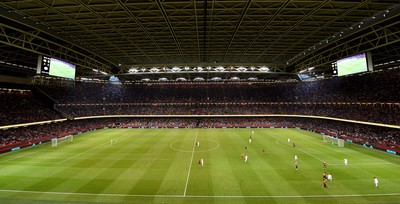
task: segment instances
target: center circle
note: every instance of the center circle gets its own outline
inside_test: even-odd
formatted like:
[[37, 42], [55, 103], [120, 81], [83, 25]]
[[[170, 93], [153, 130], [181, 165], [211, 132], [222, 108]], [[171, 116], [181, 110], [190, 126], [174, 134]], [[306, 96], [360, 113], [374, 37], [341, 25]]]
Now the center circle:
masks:
[[191, 150], [182, 150], [175, 147], [174, 148], [174, 144], [179, 143], [177, 142], [182, 142], [179, 140], [175, 141], [170, 143], [170, 147], [175, 150], [181, 152], [190, 153], [194, 151], [195, 152], [205, 152], [212, 151], [219, 148], [220, 144], [217, 141], [209, 139], [205, 139], [209, 141], [210, 141], [215, 144], [212, 148], [204, 150], [195, 150], [197, 149]]

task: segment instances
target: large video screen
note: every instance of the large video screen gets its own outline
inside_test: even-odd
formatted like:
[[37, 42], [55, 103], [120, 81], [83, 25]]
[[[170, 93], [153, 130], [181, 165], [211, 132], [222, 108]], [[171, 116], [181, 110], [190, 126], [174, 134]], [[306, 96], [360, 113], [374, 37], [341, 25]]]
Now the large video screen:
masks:
[[74, 65], [70, 63], [53, 58], [51, 58], [50, 66], [49, 75], [62, 77], [74, 79], [75, 77], [75, 65]]
[[368, 67], [367, 58], [367, 54], [365, 53], [361, 53], [363, 54], [359, 54], [342, 59], [337, 61], [337, 74], [339, 77], [341, 76], [364, 72], [369, 70]]
[[45, 56], [39, 56], [38, 69], [38, 74], [44, 74], [54, 76], [62, 77], [66, 78], [75, 79], [75, 74], [76, 72], [75, 65], [64, 61], [49, 57]]

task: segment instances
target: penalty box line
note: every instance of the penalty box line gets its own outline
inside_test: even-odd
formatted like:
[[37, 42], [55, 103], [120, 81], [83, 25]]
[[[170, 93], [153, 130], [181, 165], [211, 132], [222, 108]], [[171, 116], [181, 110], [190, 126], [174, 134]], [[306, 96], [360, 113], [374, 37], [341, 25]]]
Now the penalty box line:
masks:
[[233, 196], [225, 195], [227, 196], [221, 195], [222, 196], [214, 195], [157, 195], [153, 195], [147, 194], [149, 195], [131, 194], [107, 194], [85, 193], [61, 192], [50, 192], [36, 191], [14, 190], [8, 190], [0, 189], [0, 193], [14, 193], [33, 194], [37, 194], [60, 195], [66, 195], [85, 196], [89, 196], [120, 197], [151, 197], [156, 198], [154, 197], [163, 198], [201, 198], [320, 198], [343, 197], [369, 197], [392, 196], [400, 196], [400, 193], [375, 194], [344, 194], [322, 195], [287, 195], [265, 196], [261, 195], [257, 196], [258, 195], [250, 196], [242, 195], [238, 196], [232, 195]]
[[[296, 149], [301, 151], [306, 154], [322, 162], [325, 161], [321, 159], [316, 156], [313, 155], [297, 147], [296, 148]], [[285, 144], [287, 145], [285, 146], [290, 146], [292, 145], [288, 144], [285, 143], [273, 135], [271, 136], [276, 139], [276, 142], [277, 144], [283, 146], [277, 142], [283, 142]]]
[[[57, 164], [60, 164], [72, 159], [73, 159], [82, 155], [88, 152], [101, 146], [104, 146], [110, 143], [107, 142], [105, 143], [100, 143], [100, 144], [93, 147], [83, 152], [77, 154], [73, 156], [67, 158], [61, 161], [57, 162]], [[125, 138], [127, 135], [128, 134], [124, 134], [123, 136], [118, 138], [118, 139], [121, 138]], [[122, 140], [124, 139], [120, 139]]]

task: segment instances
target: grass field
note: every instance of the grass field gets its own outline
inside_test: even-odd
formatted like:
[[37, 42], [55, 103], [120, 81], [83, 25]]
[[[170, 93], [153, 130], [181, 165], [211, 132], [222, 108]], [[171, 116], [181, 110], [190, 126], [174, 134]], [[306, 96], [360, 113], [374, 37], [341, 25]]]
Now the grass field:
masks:
[[[50, 143], [19, 151], [0, 155], [0, 203], [7, 203], [183, 203], [362, 203], [400, 203], [400, 158], [380, 151], [347, 144], [345, 148], [322, 142], [321, 135], [296, 129], [105, 129], [90, 132], [75, 136], [73, 143], [65, 143], [53, 148]], [[323, 189], [322, 176], [324, 171], [333, 175], [333, 181], [328, 182], [328, 189]], [[294, 155], [299, 155], [299, 170], [295, 170]], [[374, 175], [378, 177], [381, 186], [376, 189], [373, 182]], [[241, 159], [241, 152], [248, 154], [248, 163]], [[294, 149], [287, 141], [288, 137], [297, 144]], [[251, 144], [247, 143], [252, 130], [255, 132]], [[199, 158], [204, 158], [204, 167], [198, 164]], [[344, 167], [343, 158], [348, 158], [349, 165]], [[323, 169], [323, 161], [327, 162], [327, 170]], [[201, 146], [195, 147], [195, 141], [199, 141]]]

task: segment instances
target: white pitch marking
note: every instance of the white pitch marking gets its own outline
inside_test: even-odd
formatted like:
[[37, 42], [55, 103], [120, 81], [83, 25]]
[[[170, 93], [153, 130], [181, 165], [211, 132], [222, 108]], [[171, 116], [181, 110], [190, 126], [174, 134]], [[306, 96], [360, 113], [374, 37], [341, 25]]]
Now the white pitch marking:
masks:
[[[367, 165], [365, 166], [372, 165], [395, 165], [397, 164], [386, 162], [379, 162], [377, 163], [357, 163], [359, 164], [355, 163], [356, 164], [352, 163], [351, 166], [362, 166]], [[328, 165], [335, 166], [344, 166], [344, 164], [342, 163], [337, 163], [335, 164], [330, 164]], [[349, 165], [350, 167], [350, 164]]]
[[81, 155], [86, 153], [87, 152], [92, 150], [100, 146], [103, 146], [108, 144], [110, 143], [105, 143], [98, 145], [92, 148], [80, 153], [76, 155], [65, 159], [57, 163], [60, 164], [64, 162], [77, 157]]
[[[393, 163], [385, 162], [386, 161], [382, 159], [378, 159], [384, 162], [381, 163], [375, 163], [378, 164], [388, 164], [395, 165], [400, 167], [400, 165]], [[327, 147], [311, 140], [309, 140], [307, 141], [323, 147]], [[378, 152], [385, 153], [387, 155], [396, 156], [398, 155], [388, 154], [382, 151], [375, 149], [371, 149], [374, 150]], [[329, 148], [332, 150], [333, 150], [337, 152], [341, 152], [335, 148]], [[370, 156], [368, 156], [372, 158], [377, 159], [377, 158]], [[351, 151], [354, 151], [358, 153], [359, 153], [361, 152], [359, 152], [354, 150]], [[362, 154], [364, 155], [366, 154], [361, 153]], [[330, 165], [333, 165], [331, 164], [327, 163]]]
[[[211, 149], [206, 150], [196, 151], [194, 152], [207, 152], [212, 151], [218, 149], [220, 145], [217, 141], [209, 139], [206, 139], [213, 142], [217, 144], [217, 146]], [[179, 141], [175, 141], [175, 142], [170, 143], [170, 148], [174, 149], [176, 151], [186, 153], [190, 153], [193, 151], [187, 151], [178, 149], [173, 146], [173, 144], [174, 144]]]
[[[57, 163], [60, 164], [64, 162], [77, 157], [83, 154], [96, 148], [102, 146], [107, 145], [110, 143], [109, 142], [101, 144], [100, 144], [92, 148], [80, 153], [76, 155], [65, 159]], [[125, 133], [124, 138], [126, 135]], [[121, 140], [123, 140], [122, 138]]]
[[27, 194], [25, 193], [38, 194], [63, 195], [69, 195], [92, 196], [116, 197], [149, 197], [172, 198], [181, 198], [185, 197], [196, 198], [318, 198], [341, 197], [364, 197], [364, 196], [368, 197], [391, 196], [400, 196], [400, 193], [376, 194], [345, 194], [323, 195], [298, 195], [264, 196], [263, 195], [247, 196], [243, 195], [239, 196], [222, 196], [214, 195], [216, 196], [210, 195], [211, 196], [205, 195], [153, 195], [147, 194], [149, 195], [131, 194], [106, 194], [84, 193], [62, 192], [50, 192], [36, 191], [14, 190], [0, 190], [0, 192], [7, 193], [20, 193]]
[[[323, 162], [323, 160], [309, 153], [308, 153], [305, 151], [297, 147], [295, 148], [297, 149], [312, 157], [313, 157], [318, 160], [322, 162]], [[281, 141], [274, 136], [271, 137], [274, 137], [276, 140], [277, 145], [278, 143], [279, 142]], [[289, 145], [290, 147], [290, 144], [286, 144]]]
[[186, 183], [183, 196], [186, 196], [186, 193], [189, 180], [190, 176], [191, 168], [193, 160], [193, 158], [195, 150], [198, 133], [198, 129], [196, 132], [195, 140], [193, 144], [192, 154], [191, 157], [190, 164], [187, 176]]
[[27, 156], [41, 152], [47, 149], [43, 149], [41, 150], [40, 150], [27, 154], [22, 155], [15, 157], [12, 158], [7, 160], [1, 161], [0, 163], [3, 163], [13, 160]]

